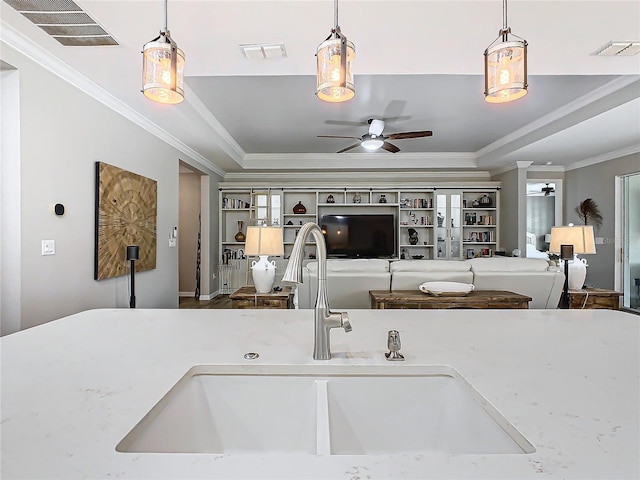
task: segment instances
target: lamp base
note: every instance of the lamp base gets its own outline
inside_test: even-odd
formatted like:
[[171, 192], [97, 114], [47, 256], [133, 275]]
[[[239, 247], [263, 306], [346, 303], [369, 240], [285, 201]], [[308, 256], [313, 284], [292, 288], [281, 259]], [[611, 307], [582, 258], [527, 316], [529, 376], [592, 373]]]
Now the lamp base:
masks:
[[267, 293], [271, 292], [275, 278], [275, 272], [276, 266], [275, 261], [268, 262], [268, 256], [264, 255], [259, 255], [259, 261], [253, 261], [251, 266], [254, 285], [257, 293]]
[[582, 259], [578, 258], [577, 254], [574, 254], [573, 260], [569, 261], [568, 265], [569, 273], [568, 281], [569, 283], [568, 288], [571, 290], [581, 290], [585, 284], [587, 269], [586, 271], [587, 263], [586, 259]]

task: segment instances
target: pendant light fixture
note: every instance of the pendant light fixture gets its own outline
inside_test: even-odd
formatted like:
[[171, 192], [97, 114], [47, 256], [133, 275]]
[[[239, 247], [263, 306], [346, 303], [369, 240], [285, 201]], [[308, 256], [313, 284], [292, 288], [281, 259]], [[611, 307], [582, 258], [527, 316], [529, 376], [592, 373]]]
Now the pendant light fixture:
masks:
[[342, 33], [338, 24], [338, 0], [334, 0], [334, 27], [325, 41], [320, 44], [317, 50], [317, 87], [316, 94], [319, 99], [329, 102], [344, 102], [354, 97], [355, 89], [352, 68], [352, 63], [355, 57], [355, 46]]
[[159, 36], [144, 45], [143, 50], [143, 94], [148, 98], [156, 102], [167, 104], [176, 104], [184, 101], [184, 66], [185, 58], [183, 53], [171, 37], [167, 25], [167, 0], [164, 0], [164, 24]]
[[485, 101], [492, 103], [506, 103], [521, 98], [527, 94], [527, 41], [510, 33], [511, 29], [507, 25], [507, 1], [503, 0], [503, 27], [499, 32], [498, 38], [484, 51], [485, 83]]

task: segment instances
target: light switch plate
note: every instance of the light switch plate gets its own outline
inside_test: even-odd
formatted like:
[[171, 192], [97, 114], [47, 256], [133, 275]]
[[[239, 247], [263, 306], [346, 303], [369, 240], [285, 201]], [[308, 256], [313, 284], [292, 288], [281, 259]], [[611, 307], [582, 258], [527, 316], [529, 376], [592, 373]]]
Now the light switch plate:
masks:
[[42, 255], [55, 255], [55, 241], [53, 240], [42, 240]]
[[601, 245], [604, 244], [604, 238], [602, 237], [595, 237], [595, 244]]

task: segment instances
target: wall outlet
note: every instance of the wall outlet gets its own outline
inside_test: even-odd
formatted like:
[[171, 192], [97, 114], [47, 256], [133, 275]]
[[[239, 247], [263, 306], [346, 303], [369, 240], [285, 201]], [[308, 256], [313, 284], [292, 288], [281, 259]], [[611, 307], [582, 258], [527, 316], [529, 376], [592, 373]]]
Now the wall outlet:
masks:
[[214, 272], [212, 275], [212, 280], [215, 280], [216, 279], [216, 275]]
[[603, 245], [604, 243], [604, 238], [602, 237], [595, 237], [595, 244], [599, 245]]
[[55, 255], [55, 241], [53, 240], [42, 240], [42, 255]]

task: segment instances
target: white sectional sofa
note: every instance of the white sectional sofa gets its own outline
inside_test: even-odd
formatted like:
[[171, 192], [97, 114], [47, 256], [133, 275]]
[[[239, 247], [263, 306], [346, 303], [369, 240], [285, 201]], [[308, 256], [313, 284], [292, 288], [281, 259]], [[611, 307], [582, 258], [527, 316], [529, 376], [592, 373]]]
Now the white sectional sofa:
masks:
[[[532, 297], [529, 307], [534, 309], [557, 308], [564, 282], [564, 273], [544, 259], [513, 258], [509, 257], [493, 257], [458, 261], [432, 260], [403, 260], [391, 261], [379, 259], [327, 260], [327, 276], [328, 294], [330, 306], [335, 309], [370, 308], [369, 290], [417, 290], [420, 284], [427, 281], [451, 281], [474, 284], [476, 290], [507, 290]], [[303, 282], [298, 289], [298, 308], [314, 308], [317, 289], [317, 262], [310, 262], [303, 270]]]

